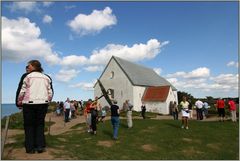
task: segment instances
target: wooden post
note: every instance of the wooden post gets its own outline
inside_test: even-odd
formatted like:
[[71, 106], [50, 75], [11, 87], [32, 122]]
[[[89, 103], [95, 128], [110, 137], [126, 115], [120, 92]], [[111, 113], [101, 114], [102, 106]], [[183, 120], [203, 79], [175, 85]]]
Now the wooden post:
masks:
[[48, 131], [48, 135], [50, 135], [50, 129], [51, 125], [50, 124], [51, 120], [51, 116], [49, 116], [49, 126]]
[[4, 147], [7, 137], [8, 128], [10, 117], [11, 116], [7, 116], [6, 121], [5, 128], [4, 132], [3, 137], [1, 148], [2, 148], [1, 155], [2, 156], [3, 156], [4, 148]]

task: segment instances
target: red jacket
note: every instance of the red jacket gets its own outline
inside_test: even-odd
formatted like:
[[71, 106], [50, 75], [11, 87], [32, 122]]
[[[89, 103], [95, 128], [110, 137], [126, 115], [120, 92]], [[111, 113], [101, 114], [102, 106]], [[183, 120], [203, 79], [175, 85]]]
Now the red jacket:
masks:
[[232, 100], [231, 99], [228, 103], [229, 107], [230, 105], [230, 110], [233, 111], [237, 110], [236, 109], [236, 106], [234, 101]]
[[221, 99], [217, 100], [217, 101], [216, 105], [217, 103], [217, 108], [224, 108], [225, 104], [224, 100]]
[[90, 109], [91, 103], [92, 102], [87, 102], [86, 105], [86, 112], [89, 113], [90, 113], [91, 107]]

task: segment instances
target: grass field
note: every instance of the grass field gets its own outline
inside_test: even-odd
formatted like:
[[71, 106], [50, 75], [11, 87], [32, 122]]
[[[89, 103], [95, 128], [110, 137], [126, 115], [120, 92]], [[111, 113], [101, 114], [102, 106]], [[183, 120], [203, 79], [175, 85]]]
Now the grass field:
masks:
[[[98, 132], [96, 136], [85, 132], [85, 124], [80, 124], [74, 127], [75, 130], [58, 136], [47, 136], [47, 147], [57, 149], [56, 153], [54, 155], [57, 157], [76, 160], [103, 160], [101, 159], [108, 160], [108, 159], [115, 160], [164, 160], [218, 160], [239, 160], [239, 127], [238, 123], [233, 123], [229, 121], [223, 122], [212, 122], [190, 121], [190, 130], [181, 129], [180, 126], [181, 122], [172, 120], [155, 120], [147, 119], [145, 120], [134, 120], [134, 126], [131, 130], [127, 128], [126, 120], [121, 120], [119, 132], [119, 138], [116, 142], [111, 139], [112, 135], [112, 129], [110, 121], [98, 124]], [[11, 144], [6, 146], [13, 146], [17, 148], [23, 147], [23, 136], [20, 135], [18, 139], [18, 143]]]

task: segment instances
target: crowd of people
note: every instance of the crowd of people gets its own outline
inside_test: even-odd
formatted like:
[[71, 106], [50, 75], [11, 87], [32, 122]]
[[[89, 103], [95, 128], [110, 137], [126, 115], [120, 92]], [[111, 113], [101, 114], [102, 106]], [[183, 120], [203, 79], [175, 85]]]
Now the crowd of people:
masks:
[[[172, 115], [174, 120], [178, 120], [179, 111], [181, 110], [182, 122], [182, 128], [189, 129], [188, 123], [189, 121], [189, 119], [193, 119], [193, 110], [196, 110], [196, 119], [198, 120], [202, 120], [208, 118], [209, 114], [208, 113], [209, 108], [210, 108], [209, 104], [205, 101], [205, 102], [200, 101], [202, 100], [197, 100], [194, 105], [191, 102], [191, 100], [187, 100], [187, 96], [183, 96], [182, 100], [178, 106], [176, 103], [177, 102], [170, 102], [170, 108], [172, 112]], [[225, 115], [226, 111], [226, 109], [228, 109], [230, 113], [230, 115], [232, 122], [237, 122], [236, 109], [236, 104], [232, 99], [226, 100], [219, 98], [215, 103], [214, 105], [218, 113], [219, 120], [220, 122], [224, 122], [226, 119]]]
[[70, 100], [68, 97], [67, 100], [64, 102], [61, 101], [60, 103], [59, 100], [56, 104], [56, 109], [55, 111], [57, 116], [62, 116], [63, 114], [65, 118], [64, 120], [65, 122], [69, 122], [71, 118], [76, 118], [76, 114], [77, 115], [79, 114], [79, 110], [83, 110], [83, 106], [82, 102], [84, 101], [80, 100], [82, 101]]

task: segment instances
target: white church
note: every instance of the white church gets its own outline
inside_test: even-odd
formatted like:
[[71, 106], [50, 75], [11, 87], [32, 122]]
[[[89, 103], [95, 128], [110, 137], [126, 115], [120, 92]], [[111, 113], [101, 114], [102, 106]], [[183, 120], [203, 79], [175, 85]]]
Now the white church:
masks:
[[[124, 101], [128, 99], [133, 106], [133, 111], [141, 111], [142, 102], [144, 102], [146, 106], [146, 110], [151, 112], [155, 112], [161, 114], [169, 114], [170, 112], [169, 105], [171, 101], [176, 101], [178, 104], [177, 94], [177, 90], [172, 84], [162, 77], [157, 74], [154, 70], [143, 66], [138, 64], [133, 63], [115, 56], [112, 56], [104, 70], [99, 79], [102, 83], [106, 90], [108, 90], [111, 98], [117, 100], [120, 108], [122, 108]], [[98, 81], [94, 86], [94, 96], [101, 96], [102, 94], [101, 90], [99, 86]], [[99, 99], [101, 106], [110, 106], [107, 102], [104, 98]]]

